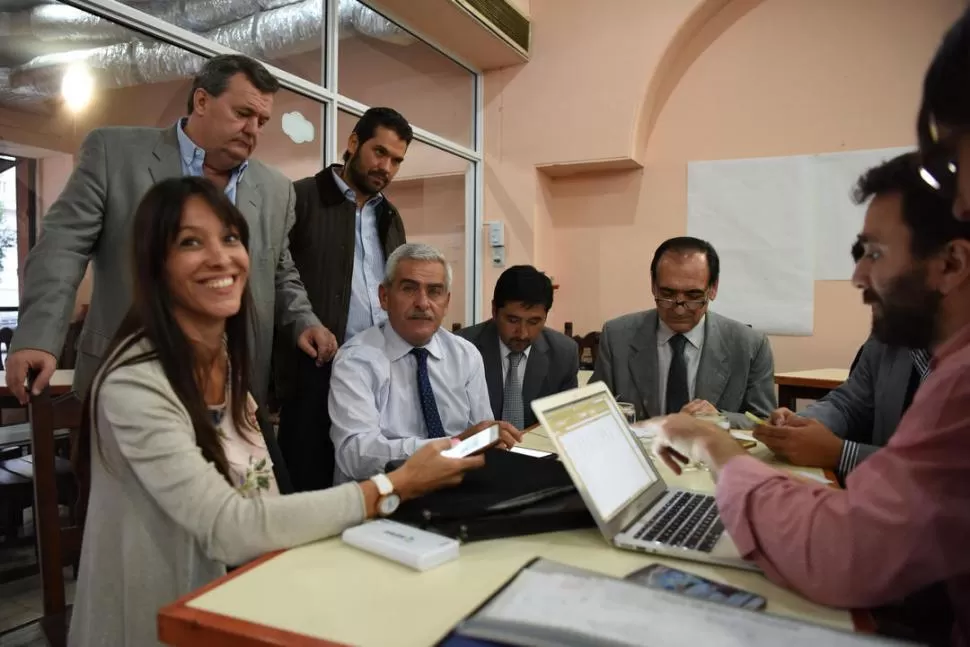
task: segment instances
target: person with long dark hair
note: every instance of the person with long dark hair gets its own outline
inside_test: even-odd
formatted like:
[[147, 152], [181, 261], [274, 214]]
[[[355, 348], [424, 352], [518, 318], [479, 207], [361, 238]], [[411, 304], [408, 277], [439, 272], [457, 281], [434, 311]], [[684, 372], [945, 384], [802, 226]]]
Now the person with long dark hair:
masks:
[[450, 459], [440, 454], [453, 443], [447, 439], [427, 444], [397, 470], [365, 481], [307, 493], [278, 496], [271, 461], [257, 423], [256, 406], [249, 393], [249, 324], [252, 300], [247, 287], [249, 231], [245, 218], [219, 190], [202, 178], [182, 177], [163, 181], [149, 190], [134, 215], [132, 234], [133, 303], [111, 345], [89, 391], [79, 447], [79, 464], [90, 489], [77, 590], [68, 643], [72, 645], [155, 645], [157, 609], [260, 554], [329, 537], [374, 515], [391, 513], [399, 501], [460, 481], [464, 471], [481, 466], [483, 458]]

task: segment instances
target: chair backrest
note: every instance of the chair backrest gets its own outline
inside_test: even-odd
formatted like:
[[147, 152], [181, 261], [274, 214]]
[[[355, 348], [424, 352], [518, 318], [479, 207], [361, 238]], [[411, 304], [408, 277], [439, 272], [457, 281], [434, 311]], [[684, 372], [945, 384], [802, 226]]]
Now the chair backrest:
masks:
[[580, 364], [580, 368], [584, 370], [593, 370], [598, 352], [600, 337], [601, 333], [597, 331], [589, 333], [585, 336], [577, 340], [579, 346]]
[[75, 560], [80, 550], [84, 514], [86, 506], [84, 488], [78, 488], [81, 499], [78, 503], [75, 525], [62, 529], [59, 516], [54, 431], [61, 429], [71, 429], [72, 446], [77, 444], [77, 431], [81, 427], [83, 404], [73, 392], [53, 398], [46, 388], [40, 395], [31, 397], [28, 407], [32, 441], [34, 496], [34, 522], [37, 539], [45, 616], [61, 614], [66, 610], [63, 567]]
[[0, 369], [4, 369], [4, 362], [2, 358], [5, 358], [9, 351], [13, 335], [13, 330], [8, 327], [2, 327], [0, 330], [0, 347], [2, 347], [2, 355], [0, 355]]
[[76, 364], [77, 350], [77, 342], [83, 327], [84, 322], [83, 318], [71, 323], [68, 327], [61, 353], [57, 363], [58, 368], [63, 369], [74, 369]]

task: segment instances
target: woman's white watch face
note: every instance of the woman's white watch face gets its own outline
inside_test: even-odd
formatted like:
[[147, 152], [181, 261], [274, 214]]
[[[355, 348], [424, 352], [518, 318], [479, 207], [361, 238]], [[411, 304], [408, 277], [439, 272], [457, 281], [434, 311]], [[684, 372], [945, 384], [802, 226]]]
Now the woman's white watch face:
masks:
[[393, 493], [382, 498], [379, 505], [379, 509], [382, 516], [388, 516], [394, 513], [398, 507], [400, 502], [400, 499], [398, 495]]

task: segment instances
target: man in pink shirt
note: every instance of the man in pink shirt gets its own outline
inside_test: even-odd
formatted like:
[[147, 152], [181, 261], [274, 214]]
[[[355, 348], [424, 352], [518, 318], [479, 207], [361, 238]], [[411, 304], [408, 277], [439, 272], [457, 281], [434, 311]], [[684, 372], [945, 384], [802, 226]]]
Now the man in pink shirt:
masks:
[[871, 170], [860, 179], [856, 197], [860, 201], [871, 199], [858, 241], [863, 249], [852, 279], [872, 309], [873, 335], [883, 343], [933, 350], [932, 370], [888, 444], [847, 476], [845, 491], [798, 481], [748, 455], [731, 437], [714, 426], [683, 414], [664, 418], [653, 448], [676, 472], [685, 457], [707, 464], [718, 479], [716, 496], [723, 524], [745, 557], [757, 563], [770, 578], [824, 604], [852, 609], [888, 604], [935, 583], [945, 583], [955, 622], [951, 644], [970, 645], [970, 354], [970, 223], [952, 217], [949, 201], [921, 180], [917, 154], [906, 154]]

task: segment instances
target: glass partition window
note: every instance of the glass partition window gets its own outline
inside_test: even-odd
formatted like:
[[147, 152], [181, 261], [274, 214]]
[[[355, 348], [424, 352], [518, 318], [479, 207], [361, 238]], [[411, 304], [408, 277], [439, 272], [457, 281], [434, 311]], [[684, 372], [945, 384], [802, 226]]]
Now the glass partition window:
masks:
[[341, 95], [369, 106], [389, 106], [401, 112], [411, 123], [435, 134], [470, 148], [474, 146], [474, 97], [475, 75], [431, 46], [375, 13], [356, 0], [340, 0], [340, 37], [338, 43], [338, 58], [337, 89]]

